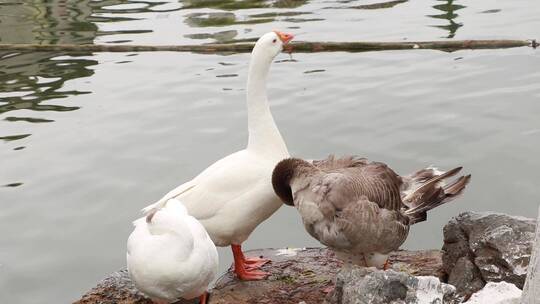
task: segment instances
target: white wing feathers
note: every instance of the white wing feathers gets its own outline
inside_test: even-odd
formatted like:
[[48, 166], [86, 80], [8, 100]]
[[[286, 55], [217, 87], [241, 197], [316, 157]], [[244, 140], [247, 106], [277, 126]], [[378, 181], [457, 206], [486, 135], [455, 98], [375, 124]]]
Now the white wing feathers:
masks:
[[170, 199], [174, 198], [191, 189], [196, 185], [193, 181], [193, 180], [185, 183], [172, 190], [169, 192], [162, 198], [157, 202], [146, 207], [142, 209], [142, 212], [145, 216], [158, 210], [163, 208], [167, 203]]

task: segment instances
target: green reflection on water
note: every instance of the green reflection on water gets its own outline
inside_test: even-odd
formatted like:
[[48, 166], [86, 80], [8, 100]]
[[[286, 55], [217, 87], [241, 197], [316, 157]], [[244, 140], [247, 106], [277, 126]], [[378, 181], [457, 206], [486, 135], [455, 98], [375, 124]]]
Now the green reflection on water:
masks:
[[184, 0], [182, 9], [207, 8], [230, 10], [252, 9], [255, 8], [268, 8], [272, 7], [279, 8], [294, 8], [299, 7], [308, 3], [308, 0], [278, 0], [274, 1], [250, 0], [240, 0], [242, 1], [234, 0]]
[[366, 10], [378, 9], [391, 8], [399, 4], [405, 3], [409, 1], [407, 0], [396, 0], [392, 1], [384, 2], [369, 4], [367, 4], [355, 6], [350, 7], [350, 8], [359, 9], [368, 9]]
[[[62, 102], [66, 97], [90, 93], [78, 90], [62, 90], [66, 82], [73, 79], [92, 76], [94, 72], [90, 67], [95, 65], [99, 62], [82, 57], [91, 55], [91, 53], [83, 53], [76, 56], [64, 56], [58, 53], [16, 53], [0, 52], [0, 115], [10, 113], [8, 117], [1, 118], [4, 122], [25, 123], [34, 125], [40, 123], [50, 123], [54, 120], [41, 117], [45, 111], [65, 112], [80, 109], [78, 105], [71, 104], [71, 100]], [[53, 1], [5, 1], [0, 6], [0, 43], [74, 44], [91, 44], [99, 33], [98, 28], [92, 21], [93, 11], [104, 5], [110, 5], [112, 1], [92, 1], [88, 0], [74, 1]], [[10, 134], [0, 133], [0, 139], [6, 142], [19, 141], [31, 135], [31, 126], [22, 124], [19, 133], [25, 134]], [[54, 100], [54, 104], [48, 104], [50, 100]]]
[[185, 37], [193, 39], [213, 39], [218, 42], [222, 43], [226, 43], [234, 40], [238, 33], [236, 30], [230, 30], [228, 31], [222, 31], [214, 33], [209, 33], [189, 34], [185, 35]]
[[286, 12], [273, 12], [263, 13], [253, 14], [249, 16], [252, 18], [273, 18], [283, 16], [289, 17], [294, 16], [309, 14], [312, 14], [312, 12], [303, 12], [290, 11]]
[[436, 0], [440, 2], [445, 2], [442, 4], [438, 4], [433, 6], [434, 9], [444, 12], [441, 14], [433, 15], [429, 15], [429, 17], [448, 20], [449, 24], [445, 25], [435, 25], [435, 27], [447, 30], [449, 34], [446, 38], [453, 38], [458, 30], [464, 24], [454, 21], [459, 15], [455, 12], [466, 7], [458, 4], [454, 4], [454, 0]]
[[2, 186], [4, 187], [17, 187], [23, 185], [23, 183], [19, 182], [14, 182], [16, 183], [12, 183], [4, 185]]
[[40, 118], [24, 117], [13, 117], [9, 116], [11, 117], [7, 117], [3, 120], [10, 121], [24, 121], [34, 123], [40, 123], [53, 122], [54, 120]]
[[[95, 60], [72, 58], [58, 59], [58, 54], [40, 53], [23, 53], [0, 60], [0, 92], [8, 96], [1, 99], [0, 106], [0, 114], [18, 110], [47, 111], [56, 111], [60, 112], [78, 110], [78, 106], [54, 104], [56, 105], [45, 104], [44, 102], [48, 100], [57, 99], [75, 95], [85, 94], [91, 92], [73, 91], [61, 91], [66, 81], [77, 78], [87, 77], [93, 74], [93, 71], [87, 67], [98, 64]], [[17, 116], [13, 116], [6, 121], [20, 121], [24, 119], [17, 120]], [[26, 118], [24, 121], [34, 123], [36, 120]], [[9, 96], [11, 92], [18, 93], [18, 96]], [[45, 122], [50, 120], [40, 120], [40, 122]]]
[[310, 1], [304, 0], [277, 0], [273, 5], [274, 7], [279, 8], [296, 8], [304, 5], [308, 3]]
[[[352, 9], [367, 10], [371, 10], [382, 9], [391, 8], [399, 4], [405, 3], [409, 1], [407, 0], [392, 0], [394, 1], [381, 2], [365, 4], [350, 6], [325, 7], [324, 9]], [[339, 1], [339, 3], [350, 3], [354, 1], [352, 1]]]
[[234, 13], [226, 12], [213, 12], [209, 13], [193, 13], [188, 15], [185, 22], [189, 25], [193, 27], [213, 27], [228, 26], [238, 24], [252, 24], [272, 22], [274, 20], [273, 18], [259, 19], [237, 20], [237, 19]]
[[245, 0], [241, 1], [233, 0], [182, 0], [183, 5], [183, 9], [204, 8], [209, 8], [229, 10], [247, 9], [256, 8], [263, 8], [268, 7], [267, 1], [257, 0]]
[[22, 134], [20, 135], [16, 135], [4, 136], [0, 136], [0, 140], [8, 141], [12, 141], [17, 140], [28, 137], [32, 134]]

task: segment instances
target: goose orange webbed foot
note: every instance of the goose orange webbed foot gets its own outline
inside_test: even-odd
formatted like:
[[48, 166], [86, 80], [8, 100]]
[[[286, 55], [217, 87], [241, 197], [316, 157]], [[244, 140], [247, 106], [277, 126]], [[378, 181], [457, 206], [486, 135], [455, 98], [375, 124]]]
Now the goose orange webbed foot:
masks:
[[246, 257], [244, 261], [245, 264], [247, 269], [260, 269], [260, 267], [266, 264], [271, 262], [271, 260], [258, 257]]
[[233, 254], [234, 262], [234, 271], [240, 280], [261, 280], [267, 277], [270, 273], [258, 270], [261, 266], [271, 261], [270, 260], [259, 258], [258, 257], [246, 258], [243, 253], [240, 245], [232, 244], [231, 246]]
[[235, 268], [235, 272], [239, 279], [247, 281], [252, 280], [260, 280], [265, 279], [268, 275], [269, 277], [269, 273], [263, 271], [251, 269], [243, 268], [245, 269], [237, 270]]

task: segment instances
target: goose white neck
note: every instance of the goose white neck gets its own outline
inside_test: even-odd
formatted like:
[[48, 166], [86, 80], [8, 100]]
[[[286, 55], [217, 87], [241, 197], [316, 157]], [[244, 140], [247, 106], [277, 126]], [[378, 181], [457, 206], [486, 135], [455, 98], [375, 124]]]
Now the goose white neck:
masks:
[[285, 144], [274, 121], [269, 107], [266, 90], [266, 86], [269, 69], [273, 58], [267, 55], [264, 49], [254, 48], [249, 69], [247, 87], [248, 130], [249, 130], [248, 150], [253, 150], [259, 153], [264, 153], [268, 152], [274, 154], [278, 153], [285, 156], [288, 155], [287, 149]]

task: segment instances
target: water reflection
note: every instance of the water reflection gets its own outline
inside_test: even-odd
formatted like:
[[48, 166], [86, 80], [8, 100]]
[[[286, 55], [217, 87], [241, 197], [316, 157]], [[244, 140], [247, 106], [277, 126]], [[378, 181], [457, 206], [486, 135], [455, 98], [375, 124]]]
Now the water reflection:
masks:
[[296, 16], [308, 14], [313, 14], [310, 12], [294, 12], [272, 12], [255, 14], [249, 15], [247, 19], [239, 19], [233, 12], [219, 12], [197, 13], [191, 13], [186, 16], [185, 23], [192, 27], [218, 27], [235, 25], [250, 24], [269, 23], [275, 21], [279, 18], [283, 17], [282, 21], [291, 22], [304, 22], [325, 20], [320, 18], [292, 18], [292, 16]]
[[[137, 18], [127, 17], [121, 17], [117, 14], [129, 14], [152, 13], [157, 13], [177, 11], [182, 9], [181, 1], [176, 2], [172, 1], [147, 1], [141, 0], [133, 1], [111, 0], [104, 0], [100, 1], [93, 1], [89, 4], [92, 9], [93, 15], [89, 20], [90, 21], [109, 22], [125, 20], [137, 20]], [[106, 18], [101, 16], [106, 15]]]
[[[0, 96], [4, 97], [0, 105], [0, 114], [23, 109], [35, 111], [55, 111], [60, 112], [78, 110], [78, 106], [53, 105], [44, 103], [48, 100], [63, 98], [70, 96], [88, 93], [79, 91], [62, 91], [65, 82], [71, 79], [91, 76], [94, 72], [87, 67], [98, 64], [96, 60], [80, 59], [69, 57], [58, 59], [58, 54], [38, 53], [31, 54], [21, 54], [0, 60], [0, 68], [3, 72], [0, 76]], [[23, 121], [31, 123], [41, 123], [54, 121], [49, 119], [26, 117], [10, 116], [3, 119], [7, 121]]]
[[501, 11], [500, 9], [488, 9], [490, 10], [486, 10], [479, 13], [487, 14], [496, 13], [497, 13]]
[[[44, 115], [37, 113], [46, 111], [65, 112], [79, 109], [78, 105], [58, 103], [58, 99], [81, 94], [90, 93], [76, 90], [62, 90], [64, 83], [72, 79], [91, 76], [94, 72], [89, 67], [97, 64], [97, 61], [80, 57], [91, 54], [81, 54], [69, 57], [56, 53], [16, 53], [0, 52], [0, 119], [6, 122], [25, 122], [33, 125], [53, 122], [54, 120], [41, 117], [33, 117]], [[14, 1], [0, 6], [0, 13], [2, 25], [0, 29], [0, 42], [4, 43], [75, 44], [83, 44], [92, 43], [98, 32], [97, 26], [89, 21], [93, 8], [96, 4], [89, 0], [73, 2], [58, 0], [54, 1], [35, 1], [22, 5]], [[27, 125], [21, 125], [24, 131], [19, 131], [19, 134], [0, 134], [0, 140], [7, 142], [17, 141], [29, 137], [32, 133]], [[55, 103], [49, 105], [48, 101], [55, 99]]]
[[324, 69], [314, 69], [316, 70], [310, 70], [302, 72], [305, 74], [319, 73], [327, 71]]
[[243, 0], [239, 1], [235, 0], [184, 0], [182, 9], [208, 8], [228, 10], [250, 9], [253, 8], [261, 8], [268, 7], [267, 1], [257, 0]]
[[280, 8], [296, 8], [304, 5], [308, 3], [308, 1], [306, 0], [278, 0], [273, 3], [273, 7]]
[[25, 138], [31, 135], [32, 134], [23, 134], [19, 135], [3, 136], [0, 136], [0, 140], [9, 141], [17, 140], [20, 139]]
[[96, 34], [97, 28], [93, 23], [87, 21], [92, 12], [90, 5], [89, 7], [90, 0], [78, 1], [65, 1], [60, 0], [50, 1], [28, 1], [23, 4], [18, 1], [8, 0], [0, 5], [1, 26], [0, 27], [0, 43], [87, 43], [92, 41]]
[[[281, 21], [295, 23], [321, 21], [325, 19], [319, 18], [302, 18], [293, 16], [308, 15], [313, 13], [311, 12], [283, 11], [281, 10], [252, 14], [240, 17], [237, 13], [231, 11], [252, 8], [297, 8], [309, 2], [305, 0], [300, 1], [296, 0], [280, 0], [272, 2], [264, 1], [229, 1], [225, 0], [215, 1], [204, 1], [183, 1], [184, 5], [182, 9], [195, 8], [208, 8], [225, 10], [220, 12], [196, 12], [187, 14], [184, 21], [188, 26], [197, 28], [214, 27], [229, 27], [235, 25], [243, 25], [269, 23], [276, 21]], [[235, 30], [228, 30], [206, 33], [185, 34], [184, 37], [194, 39], [212, 39], [212, 42], [225, 43], [251, 42], [257, 39], [253, 38], [236, 39], [238, 32]]]
[[193, 27], [211, 27], [228, 26], [238, 24], [248, 24], [265, 23], [273, 21], [273, 18], [259, 19], [237, 20], [235, 14], [230, 12], [211, 12], [209, 13], [194, 13], [187, 15], [185, 22], [189, 25]]
[[[54, 120], [40, 117], [33, 117], [37, 112], [48, 111], [64, 112], [76, 110], [80, 107], [74, 105], [48, 104], [47, 101], [85, 93], [78, 91], [62, 91], [63, 84], [70, 79], [90, 76], [94, 72], [87, 67], [97, 64], [97, 61], [72, 57], [57, 58], [62, 54], [40, 53], [16, 53], [0, 52], [0, 116], [5, 122], [24, 122], [33, 124], [54, 122]], [[92, 13], [89, 0], [73, 2], [69, 1], [36, 1], [22, 5], [16, 2], [7, 3], [0, 6], [0, 14], [2, 18], [2, 25], [0, 29], [0, 43], [33, 43], [48, 44], [71, 43], [92, 43], [98, 31], [97, 26], [87, 20]], [[32, 135], [27, 126], [20, 134], [0, 134], [0, 140], [7, 142], [20, 140]]]
[[212, 39], [220, 43], [226, 43], [234, 40], [238, 33], [236, 30], [231, 30], [227, 31], [222, 31], [214, 33], [208, 33], [190, 34], [184, 35], [185, 37], [193, 39]]
[[429, 17], [440, 19], [444, 19], [448, 21], [448, 25], [434, 25], [436, 27], [447, 30], [449, 33], [446, 38], [453, 38], [458, 30], [464, 24], [454, 21], [459, 15], [455, 12], [466, 7], [458, 4], [454, 4], [454, 0], [436, 0], [445, 3], [434, 5], [433, 8], [443, 12], [442, 14], [429, 15]]
[[[97, 1], [87, 0], [75, 1], [57, 0], [47, 1], [43, 0], [22, 3], [18, 1], [12, 0], [0, 4], [0, 43], [76, 44], [91, 44], [98, 35], [148, 33], [150, 29], [100, 31], [95, 23], [99, 22], [103, 23], [136, 20], [136, 19], [122, 14], [149, 12], [162, 12], [181, 9], [181, 5], [177, 3], [142, 1], [127, 4], [122, 1]], [[35, 117], [46, 111], [65, 112], [79, 109], [79, 105], [59, 103], [59, 99], [90, 92], [74, 90], [62, 90], [66, 82], [73, 79], [92, 76], [94, 72], [90, 67], [95, 65], [99, 62], [85, 58], [92, 53], [82, 53], [75, 56], [64, 56], [58, 53], [16, 53], [0, 52], [0, 119], [5, 122], [24, 122], [32, 124], [49, 123], [55, 120], [39, 117]], [[18, 134], [0, 134], [0, 140], [6, 142], [21, 140], [31, 135], [27, 125], [20, 125], [25, 129]], [[55, 103], [49, 105], [48, 101], [55, 99]]]
[[[325, 7], [325, 9], [358, 9], [369, 10], [380, 9], [391, 8], [399, 4], [405, 3], [409, 1], [407, 0], [393, 0], [391, 1], [374, 3], [351, 6], [339, 7]], [[351, 1], [339, 1], [339, 3], [349, 3], [353, 1]]]
[[24, 183], [17, 182], [16, 183], [12, 183], [4, 185], [2, 186], [5, 187], [17, 187], [22, 185]]
[[255, 8], [268, 8], [272, 7], [279, 8], [296, 8], [306, 4], [310, 1], [306, 0], [278, 0], [274, 1], [252, 0], [184, 0], [182, 9], [209, 8], [215, 9], [230, 10], [252, 9]]

